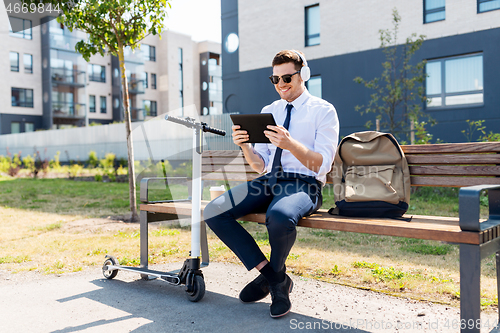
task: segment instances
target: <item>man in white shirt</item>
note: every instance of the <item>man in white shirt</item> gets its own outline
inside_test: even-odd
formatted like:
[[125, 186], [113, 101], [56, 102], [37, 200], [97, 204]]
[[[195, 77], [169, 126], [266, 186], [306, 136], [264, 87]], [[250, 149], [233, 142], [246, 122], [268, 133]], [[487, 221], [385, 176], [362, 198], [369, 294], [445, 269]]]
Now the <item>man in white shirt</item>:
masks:
[[[208, 204], [204, 211], [205, 221], [218, 236], [239, 258], [248, 270], [255, 268], [262, 273], [240, 292], [240, 300], [245, 303], [258, 301], [271, 293], [272, 301], [270, 309], [271, 317], [276, 318], [283, 316], [291, 310], [289, 295], [294, 284], [286, 272], [285, 261], [296, 239], [296, 225], [301, 218], [315, 212], [322, 204], [321, 189], [326, 180], [326, 174], [330, 171], [338, 142], [339, 124], [335, 108], [330, 103], [309, 94], [304, 84], [309, 77], [309, 69], [303, 54], [293, 50], [285, 50], [277, 53], [272, 62], [273, 74], [270, 78], [281, 99], [263, 108], [261, 113], [272, 113], [277, 124], [284, 125], [270, 126], [264, 133], [271, 143], [251, 145], [248, 141], [249, 135], [238, 126], [233, 126], [233, 142], [241, 148], [247, 161], [254, 170], [265, 175], [235, 187]], [[257, 211], [266, 211], [266, 221], [271, 249], [271, 254], [269, 262], [250, 234], [237, 222], [238, 218]]]

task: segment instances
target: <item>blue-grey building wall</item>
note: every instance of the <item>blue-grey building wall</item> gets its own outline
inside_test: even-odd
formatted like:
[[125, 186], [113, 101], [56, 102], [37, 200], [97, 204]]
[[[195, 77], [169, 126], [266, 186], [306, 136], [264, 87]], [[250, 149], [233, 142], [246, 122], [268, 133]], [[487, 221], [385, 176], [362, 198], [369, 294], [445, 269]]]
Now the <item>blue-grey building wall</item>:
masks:
[[[463, 106], [450, 109], [426, 109], [422, 102], [423, 110], [438, 122], [435, 126], [425, 126], [429, 133], [433, 135], [433, 142], [440, 138], [443, 142], [463, 142], [467, 140], [461, 131], [468, 127], [466, 120], [485, 120], [486, 131], [500, 132], [500, 62], [498, 58], [500, 51], [500, 43], [494, 42], [500, 40], [500, 29], [492, 29], [448, 37], [426, 40], [419, 51], [413, 57], [414, 64], [424, 60], [462, 55], [479, 52], [483, 53], [484, 89], [484, 105], [471, 107]], [[371, 50], [312, 60], [308, 60], [312, 75], [322, 75], [322, 97], [336, 107], [339, 117], [341, 128], [340, 135], [344, 136], [353, 132], [366, 130], [365, 124], [368, 119], [375, 123], [375, 114], [361, 116], [355, 109], [356, 105], [367, 105], [373, 91], [353, 81], [357, 75], [367, 80], [382, 76], [382, 63], [386, 60], [382, 49]], [[280, 97], [267, 77], [273, 73], [271, 67], [242, 72], [226, 72], [224, 66], [227, 58], [223, 58], [223, 76], [224, 84], [223, 99], [225, 103], [230, 95], [237, 94], [237, 99], [231, 96], [232, 100], [237, 102], [228, 110], [224, 104], [224, 112], [257, 113], [266, 105]], [[234, 26], [234, 22], [226, 22], [223, 15], [222, 25], [224, 38], [224, 27]], [[226, 57], [234, 57], [234, 54], [228, 55], [222, 54]], [[307, 57], [307, 48], [303, 48], [304, 53]], [[472, 139], [477, 140], [479, 132]], [[222, 0], [222, 4], [232, 1]]]
[[15, 114], [0, 114], [0, 133], [5, 134], [11, 134], [11, 122], [20, 122], [20, 131], [25, 132], [25, 122], [33, 123], [36, 130], [43, 128], [43, 121], [42, 116], [25, 115]]

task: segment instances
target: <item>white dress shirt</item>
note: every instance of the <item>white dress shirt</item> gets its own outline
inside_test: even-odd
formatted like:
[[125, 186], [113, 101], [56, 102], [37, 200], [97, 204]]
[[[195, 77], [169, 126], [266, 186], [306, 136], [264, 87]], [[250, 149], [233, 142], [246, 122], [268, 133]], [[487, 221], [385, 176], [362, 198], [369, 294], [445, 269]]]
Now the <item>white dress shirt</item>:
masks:
[[[306, 175], [313, 176], [324, 185], [326, 181], [326, 174], [330, 171], [338, 144], [339, 128], [339, 123], [336, 111], [333, 105], [320, 98], [312, 96], [307, 90], [291, 103], [293, 106], [291, 113], [290, 125], [288, 130], [292, 138], [298, 141], [309, 149], [322, 155], [323, 159], [319, 172], [315, 172], [309, 169], [305, 166], [291, 153], [287, 150], [283, 150], [281, 160], [282, 166], [284, 172], [292, 172]], [[280, 99], [263, 108], [261, 113], [272, 113], [277, 125], [283, 125], [287, 114], [286, 110], [287, 100]], [[254, 147], [255, 151], [261, 156], [265, 164], [264, 172], [271, 172], [274, 157], [277, 147], [272, 144], [257, 143]]]

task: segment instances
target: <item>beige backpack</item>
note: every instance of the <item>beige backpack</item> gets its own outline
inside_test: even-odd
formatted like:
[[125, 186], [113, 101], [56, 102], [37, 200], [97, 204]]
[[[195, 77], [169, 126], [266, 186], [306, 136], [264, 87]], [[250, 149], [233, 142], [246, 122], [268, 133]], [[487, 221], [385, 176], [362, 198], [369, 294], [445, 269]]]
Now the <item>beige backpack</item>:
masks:
[[331, 209], [330, 214], [358, 217], [400, 217], [407, 211], [410, 198], [410, 175], [408, 165], [404, 154], [394, 135], [373, 131], [366, 131], [351, 134], [341, 140], [337, 150], [331, 174], [333, 181], [333, 185], [336, 207]]

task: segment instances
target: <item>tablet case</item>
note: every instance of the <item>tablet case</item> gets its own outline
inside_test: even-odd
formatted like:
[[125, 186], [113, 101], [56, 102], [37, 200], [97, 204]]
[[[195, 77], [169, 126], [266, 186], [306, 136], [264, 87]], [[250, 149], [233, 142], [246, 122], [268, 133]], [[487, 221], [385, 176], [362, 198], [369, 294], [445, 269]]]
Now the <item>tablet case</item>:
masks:
[[259, 114], [231, 114], [230, 116], [232, 120], [234, 125], [240, 125], [241, 129], [247, 131], [249, 135], [249, 140], [246, 142], [253, 143], [270, 143], [269, 139], [263, 134], [264, 130], [268, 130], [267, 127], [269, 125], [276, 125], [273, 115], [270, 113], [263, 113]]

